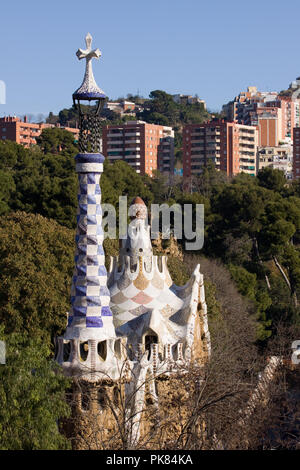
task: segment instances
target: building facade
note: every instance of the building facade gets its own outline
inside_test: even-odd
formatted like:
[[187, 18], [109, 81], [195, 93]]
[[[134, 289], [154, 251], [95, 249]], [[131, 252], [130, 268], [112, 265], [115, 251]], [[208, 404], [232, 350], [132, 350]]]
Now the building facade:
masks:
[[297, 127], [293, 129], [293, 178], [297, 180], [300, 176], [300, 128], [298, 127]]
[[275, 92], [259, 92], [256, 87], [248, 87], [247, 92], [242, 92], [230, 102], [223, 106], [223, 112], [227, 119], [242, 124], [259, 126], [259, 146], [278, 146], [281, 141], [292, 137], [292, 129], [299, 126], [299, 98], [294, 94], [286, 95]]
[[129, 121], [123, 125], [111, 126], [107, 126], [103, 128], [103, 153], [110, 161], [123, 160], [133, 167], [137, 173], [143, 174], [153, 175], [153, 171], [157, 169], [166, 174], [173, 174], [174, 170], [174, 132], [171, 127], [149, 124], [143, 121]]
[[66, 130], [70, 132], [74, 135], [74, 140], [78, 140], [79, 134], [79, 129], [75, 128], [65, 127], [61, 127], [58, 125], [43, 123], [28, 123], [25, 115], [23, 122], [20, 118], [8, 116], [0, 118], [0, 140], [10, 140], [22, 145], [27, 148], [37, 143], [36, 138], [39, 137], [43, 129], [47, 128], [51, 128], [58, 127], [62, 129]]
[[252, 175], [256, 175], [257, 171], [256, 157], [258, 138], [258, 132], [256, 127], [243, 125], [223, 120], [215, 120], [201, 124], [194, 124], [185, 126], [183, 130], [183, 173], [184, 177], [188, 177], [202, 173], [204, 167], [210, 162], [214, 164], [217, 169], [226, 172], [227, 175], [232, 176], [242, 172]]
[[188, 95], [180, 94], [175, 94], [173, 95], [172, 95], [174, 102], [179, 103], [177, 104], [182, 104], [186, 105], [191, 104], [202, 104], [204, 109], [206, 109], [206, 104], [205, 100], [201, 99], [197, 96]]
[[104, 108], [104, 110], [107, 109], [114, 112], [119, 114], [122, 116], [125, 114], [135, 116], [136, 112], [140, 110], [140, 108], [136, 103], [125, 100], [121, 100], [118, 102], [109, 102], [105, 103]]
[[281, 108], [273, 107], [261, 107], [256, 110], [256, 119], [252, 121], [257, 123], [259, 131], [259, 146], [264, 146], [277, 147], [283, 138], [282, 129], [282, 112]]
[[262, 147], [258, 147], [257, 156], [257, 163], [258, 171], [266, 167], [269, 167], [274, 169], [278, 169], [284, 172], [285, 175], [288, 180], [292, 179], [292, 173], [293, 151], [293, 145], [289, 144], [279, 146], [275, 147], [267, 147], [269, 146]]

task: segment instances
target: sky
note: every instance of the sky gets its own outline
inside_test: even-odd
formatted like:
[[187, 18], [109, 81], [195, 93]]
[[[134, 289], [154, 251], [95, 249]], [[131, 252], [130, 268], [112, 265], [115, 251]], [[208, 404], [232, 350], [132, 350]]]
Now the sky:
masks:
[[238, 0], [85, 0], [53, 0], [49, 1], [33, 0], [0, 1], [0, 80], [6, 83], [6, 104], [0, 104], [0, 116], [7, 115], [40, 114], [57, 113], [63, 108], [72, 106], [72, 94], [80, 85], [84, 76], [85, 61], [79, 61], [75, 54], [79, 47], [86, 48], [84, 39], [88, 31], [93, 37], [93, 47], [101, 49], [102, 57], [93, 63], [94, 75], [97, 83], [112, 100], [130, 93], [147, 97], [152, 90], [160, 89], [172, 94], [179, 93], [197, 95], [206, 101], [209, 110], [218, 111], [227, 102], [250, 85], [256, 86], [263, 91], [279, 91], [288, 87], [300, 74], [299, 30], [300, 0], [291, 0], [287, 3], [276, 0], [253, 0], [249, 3]]

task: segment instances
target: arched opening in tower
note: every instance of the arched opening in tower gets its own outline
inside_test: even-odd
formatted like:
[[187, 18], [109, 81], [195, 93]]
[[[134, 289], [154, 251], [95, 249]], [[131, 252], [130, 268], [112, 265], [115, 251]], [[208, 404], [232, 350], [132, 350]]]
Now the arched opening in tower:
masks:
[[145, 334], [144, 339], [145, 352], [146, 351], [148, 351], [148, 360], [150, 359], [151, 355], [151, 344], [158, 344], [158, 336], [151, 330], [150, 330]]
[[82, 361], [86, 361], [88, 356], [89, 346], [88, 341], [84, 341], [86, 342], [80, 342], [80, 360]]
[[68, 361], [70, 356], [71, 350], [71, 345], [70, 341], [67, 341], [63, 343], [63, 361], [66, 362]]
[[102, 341], [100, 342], [99, 342], [97, 347], [99, 358], [104, 361], [106, 360], [107, 354], [107, 343], [106, 341]]

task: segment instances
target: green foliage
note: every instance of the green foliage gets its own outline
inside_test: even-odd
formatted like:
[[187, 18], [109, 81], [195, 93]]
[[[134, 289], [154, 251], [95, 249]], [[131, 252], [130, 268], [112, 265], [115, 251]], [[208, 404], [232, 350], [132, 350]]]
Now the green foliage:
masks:
[[202, 104], [198, 103], [192, 104], [181, 104], [175, 103], [172, 96], [164, 91], [160, 90], [154, 90], [149, 94], [150, 100], [143, 102], [144, 110], [138, 114], [138, 117], [150, 123], [173, 126], [181, 126], [188, 123], [201, 123], [209, 119], [210, 115], [204, 108]]
[[49, 153], [54, 154], [58, 154], [62, 152], [66, 154], [75, 155], [78, 149], [74, 142], [74, 137], [72, 133], [66, 130], [58, 128], [45, 128], [39, 137], [37, 137], [37, 143], [45, 154]]
[[124, 161], [117, 161], [111, 164], [107, 159], [104, 163], [104, 172], [101, 179], [102, 202], [113, 204], [118, 210], [119, 196], [128, 196], [128, 204], [130, 204], [133, 198], [139, 195], [145, 202], [147, 204], [152, 202], [153, 198], [152, 194], [146, 186], [143, 178], [138, 174]]
[[[203, 192], [209, 196], [210, 210], [205, 212], [205, 235], [204, 252], [207, 256], [218, 257], [231, 267], [231, 273], [241, 293], [254, 303], [261, 328], [260, 338], [270, 333], [271, 322], [277, 320], [281, 316], [288, 322], [298, 322], [300, 317], [299, 307], [295, 306], [296, 297], [300, 294], [299, 222], [300, 194], [297, 183], [288, 188], [281, 173], [269, 169], [256, 178], [241, 174], [229, 181], [212, 185], [212, 190]], [[283, 276], [275, 266], [276, 275], [269, 276], [267, 263], [275, 256], [285, 269], [291, 286], [291, 291], [286, 282], [277, 279]], [[278, 302], [278, 297], [273, 288], [272, 282], [276, 283], [280, 282], [280, 292], [285, 291], [282, 302]], [[201, 184], [198, 190], [202, 192], [205, 187]], [[266, 275], [271, 285], [270, 291], [267, 283]]]
[[225, 172], [220, 171], [216, 170], [215, 165], [208, 163], [201, 174], [196, 177], [192, 177], [192, 190], [198, 192], [207, 198], [212, 198], [212, 196], [215, 196], [223, 190], [228, 182], [228, 178]]
[[205, 291], [205, 295], [207, 306], [208, 315], [209, 321], [211, 320], [215, 322], [220, 321], [221, 317], [222, 308], [219, 301], [217, 299], [217, 288], [215, 284], [208, 279], [207, 278], [204, 282]]
[[256, 280], [256, 275], [249, 272], [244, 268], [240, 266], [229, 265], [229, 270], [232, 276], [235, 281], [239, 291], [241, 294], [247, 296], [250, 300], [255, 300]]
[[49, 360], [50, 351], [43, 341], [25, 333], [4, 335], [2, 327], [0, 334], [0, 339], [6, 342], [6, 365], [0, 365], [0, 450], [49, 450], [70, 449], [70, 444], [59, 431], [57, 421], [70, 415], [70, 410], [65, 400], [65, 390], [69, 385], [69, 381], [61, 375], [57, 364]]
[[0, 215], [2, 215], [8, 213], [10, 209], [10, 207], [12, 195], [16, 188], [15, 185], [14, 180], [11, 174], [0, 169]]
[[275, 170], [269, 167], [265, 167], [259, 171], [257, 176], [259, 183], [261, 186], [271, 190], [279, 192], [283, 190], [283, 189], [286, 184], [286, 179], [284, 174], [283, 171], [275, 169]]
[[70, 124], [74, 125], [78, 119], [78, 112], [73, 105], [71, 108], [65, 108], [60, 111], [58, 116], [60, 125], [65, 126], [69, 126]]
[[290, 292], [287, 287], [283, 279], [278, 274], [272, 273], [270, 277], [270, 281], [271, 287], [270, 296], [272, 300], [272, 303], [268, 309], [267, 313], [269, 317], [275, 325], [279, 323], [284, 325], [288, 325], [299, 324], [299, 315], [293, 305], [291, 301], [291, 297]]
[[41, 336], [48, 343], [51, 337], [64, 330], [66, 324], [69, 301], [74, 252], [74, 232], [56, 223], [41, 216], [17, 212], [0, 218], [0, 324], [4, 325], [7, 332], [30, 332], [31, 336]]
[[180, 286], [185, 285], [187, 281], [188, 283], [189, 277], [187, 270], [184, 265], [180, 259], [174, 256], [168, 256], [167, 262], [169, 271], [173, 282], [177, 285]]
[[[38, 146], [28, 149], [9, 141], [0, 142], [0, 215], [19, 210], [43, 215], [49, 218], [55, 218], [58, 222], [71, 228], [75, 227], [76, 221], [77, 191], [77, 176], [75, 172], [75, 166], [74, 157], [77, 151], [72, 134], [60, 129], [45, 129], [42, 134], [40, 140], [44, 151], [43, 154]], [[57, 153], [59, 147], [61, 150], [58, 154], [46, 153], [50, 150]]]
[[236, 284], [239, 292], [253, 302], [255, 306], [258, 321], [257, 328], [257, 338], [262, 341], [266, 339], [271, 335], [271, 331], [269, 328], [271, 325], [271, 321], [267, 319], [266, 311], [272, 302], [267, 292], [259, 287], [256, 274], [248, 271], [241, 266], [237, 266], [230, 264], [229, 269], [230, 273]]

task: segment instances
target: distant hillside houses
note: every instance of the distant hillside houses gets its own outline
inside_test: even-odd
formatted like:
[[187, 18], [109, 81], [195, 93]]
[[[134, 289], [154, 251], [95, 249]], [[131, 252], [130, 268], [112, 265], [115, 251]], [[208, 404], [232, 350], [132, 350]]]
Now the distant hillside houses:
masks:
[[105, 109], [109, 109], [109, 110], [121, 115], [121, 116], [125, 114], [135, 116], [137, 112], [141, 112], [143, 108], [137, 104], [133, 102], [125, 100], [121, 100], [118, 102], [109, 102], [105, 103], [104, 108]]
[[179, 104], [203, 104], [204, 109], [206, 109], [206, 104], [205, 100], [201, 99], [197, 96], [188, 95], [180, 94], [176, 94], [172, 95], [174, 102], [175, 102]]

